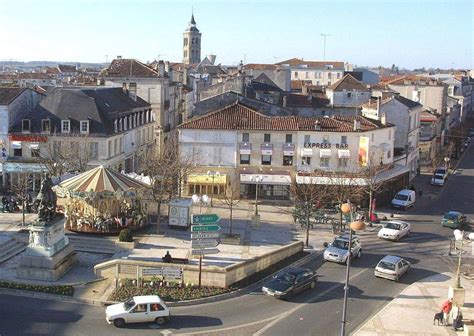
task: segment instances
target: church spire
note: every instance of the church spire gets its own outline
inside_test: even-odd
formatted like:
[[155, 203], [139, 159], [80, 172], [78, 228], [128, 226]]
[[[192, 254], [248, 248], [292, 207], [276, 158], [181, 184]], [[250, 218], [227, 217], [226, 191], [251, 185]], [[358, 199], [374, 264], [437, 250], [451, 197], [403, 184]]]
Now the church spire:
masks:
[[190, 24], [196, 25], [196, 24], [193, 13], [192, 14]]

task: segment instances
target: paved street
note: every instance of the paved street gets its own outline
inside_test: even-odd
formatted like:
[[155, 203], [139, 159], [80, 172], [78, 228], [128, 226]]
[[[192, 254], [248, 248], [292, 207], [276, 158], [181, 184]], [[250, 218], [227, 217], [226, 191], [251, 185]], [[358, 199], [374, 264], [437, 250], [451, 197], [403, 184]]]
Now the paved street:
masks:
[[[103, 308], [78, 304], [0, 295], [0, 315], [5, 322], [0, 325], [0, 335], [89, 335], [94, 334], [107, 335], [136, 334], [138, 330], [142, 335], [173, 334], [213, 334], [226, 335], [245, 334], [276, 335], [339, 335], [345, 266], [332, 263], [323, 263], [321, 255], [303, 266], [317, 270], [319, 281], [315, 289], [304, 292], [287, 301], [281, 301], [265, 296], [259, 291], [226, 301], [195, 306], [172, 308], [172, 321], [162, 328], [147, 324], [130, 325], [120, 331], [105, 323]], [[418, 206], [405, 213], [395, 214], [396, 218], [406, 219], [412, 223], [411, 235], [397, 243], [379, 240], [376, 236], [378, 228], [371, 228], [360, 234], [363, 247], [362, 258], [354, 262], [351, 271], [351, 281], [347, 330], [351, 333], [411, 284], [429, 276], [450, 271], [446, 256], [449, 246], [448, 238], [452, 236], [452, 230], [440, 226], [441, 215], [448, 210], [456, 210], [466, 213], [470, 221], [474, 218], [472, 207], [474, 200], [473, 186], [474, 174], [474, 150], [472, 145], [465, 158], [458, 166], [457, 173], [450, 177], [448, 183], [429, 207]], [[412, 261], [413, 269], [398, 283], [376, 278], [373, 274], [373, 267], [386, 254], [402, 255]]]

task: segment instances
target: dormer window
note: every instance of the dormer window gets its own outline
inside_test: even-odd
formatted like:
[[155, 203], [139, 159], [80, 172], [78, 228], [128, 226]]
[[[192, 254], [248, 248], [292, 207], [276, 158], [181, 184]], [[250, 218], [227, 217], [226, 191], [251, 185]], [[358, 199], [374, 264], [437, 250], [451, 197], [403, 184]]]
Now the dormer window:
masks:
[[85, 134], [89, 133], [89, 121], [87, 120], [84, 120], [80, 121], [80, 132], [81, 134]]
[[62, 120], [61, 123], [61, 133], [70, 133], [70, 120]]
[[51, 128], [50, 125], [50, 120], [48, 119], [43, 119], [42, 122], [42, 127], [41, 129], [42, 133], [50, 133]]
[[22, 132], [27, 133], [31, 132], [30, 131], [31, 121], [28, 119], [23, 119], [22, 122]]

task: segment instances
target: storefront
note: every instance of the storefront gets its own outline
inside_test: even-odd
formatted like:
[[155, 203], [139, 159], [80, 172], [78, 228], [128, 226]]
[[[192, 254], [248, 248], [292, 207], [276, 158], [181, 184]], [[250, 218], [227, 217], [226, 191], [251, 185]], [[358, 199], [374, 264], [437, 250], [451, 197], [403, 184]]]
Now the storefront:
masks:
[[2, 188], [8, 189], [17, 182], [21, 180], [21, 176], [28, 175], [28, 189], [32, 191], [38, 191], [40, 187], [42, 176], [47, 170], [45, 166], [37, 163], [23, 163], [6, 162], [2, 163], [3, 169]]
[[228, 179], [229, 181], [229, 176], [218, 172], [211, 172], [213, 173], [192, 174], [187, 177], [187, 181], [186, 188], [188, 195], [203, 195], [222, 196], [226, 194]]
[[258, 186], [258, 199], [283, 200], [290, 200], [291, 175], [280, 175], [258, 174], [240, 174], [241, 194], [241, 199], [254, 199], [256, 195], [256, 191]]

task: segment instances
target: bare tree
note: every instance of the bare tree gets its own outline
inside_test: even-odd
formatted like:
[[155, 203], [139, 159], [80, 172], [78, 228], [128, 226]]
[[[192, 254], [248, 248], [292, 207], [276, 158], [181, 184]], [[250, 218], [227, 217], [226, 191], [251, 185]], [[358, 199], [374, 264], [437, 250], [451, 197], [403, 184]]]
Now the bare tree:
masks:
[[153, 198], [157, 204], [158, 212], [158, 218], [157, 229], [158, 231], [161, 218], [161, 205], [165, 199], [170, 199], [181, 194], [181, 183], [189, 174], [194, 169], [195, 161], [194, 156], [180, 155], [177, 133], [171, 133], [161, 148], [156, 148], [150, 153], [147, 156], [146, 174], [150, 176], [151, 180], [151, 193]]
[[374, 195], [383, 190], [384, 186], [384, 182], [379, 178], [379, 174], [384, 171], [390, 168], [390, 166], [383, 163], [381, 159], [379, 154], [375, 153], [370, 157], [370, 159], [366, 166], [362, 169], [360, 174], [364, 181], [365, 186], [364, 189], [365, 194], [369, 196], [368, 212], [369, 220], [370, 225], [371, 221], [373, 209], [373, 201]]
[[229, 235], [232, 236], [233, 220], [233, 207], [239, 203], [240, 199], [239, 198], [235, 198], [235, 195], [238, 194], [240, 189], [233, 183], [231, 183], [231, 185], [229, 189], [225, 192], [222, 199], [229, 209]]
[[319, 173], [309, 173], [303, 177], [299, 184], [295, 177], [292, 178], [293, 181], [290, 187], [290, 192], [297, 205], [302, 209], [306, 224], [306, 239], [305, 246], [309, 247], [309, 239], [310, 217], [328, 201], [329, 189], [327, 184], [316, 184], [316, 178], [321, 176]]
[[9, 189], [22, 204], [22, 225], [25, 225], [25, 213], [27, 205], [29, 201], [30, 196], [28, 191], [32, 183], [32, 174], [28, 173], [17, 173], [11, 181]]

